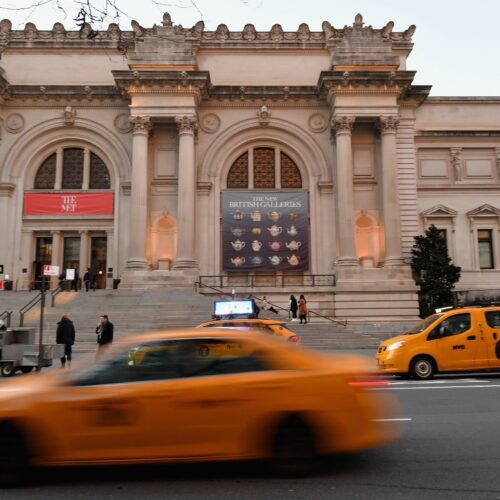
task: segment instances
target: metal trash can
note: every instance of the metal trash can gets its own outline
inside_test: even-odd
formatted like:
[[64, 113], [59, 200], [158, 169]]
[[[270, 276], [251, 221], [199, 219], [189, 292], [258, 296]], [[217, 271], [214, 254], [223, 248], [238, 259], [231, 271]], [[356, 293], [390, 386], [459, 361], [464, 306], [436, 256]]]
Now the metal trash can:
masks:
[[11, 280], [5, 280], [3, 284], [5, 292], [6, 291], [12, 291], [13, 289], [13, 281]]
[[113, 289], [118, 289], [121, 279], [113, 279]]

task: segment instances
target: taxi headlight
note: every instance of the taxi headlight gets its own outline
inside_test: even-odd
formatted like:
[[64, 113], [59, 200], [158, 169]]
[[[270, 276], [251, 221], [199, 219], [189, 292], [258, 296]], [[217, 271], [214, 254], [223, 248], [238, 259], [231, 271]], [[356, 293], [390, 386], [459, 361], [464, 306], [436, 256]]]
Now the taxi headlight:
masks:
[[396, 342], [387, 346], [387, 351], [392, 351], [399, 348], [403, 347], [407, 342], [405, 340], [401, 340], [401, 341]]

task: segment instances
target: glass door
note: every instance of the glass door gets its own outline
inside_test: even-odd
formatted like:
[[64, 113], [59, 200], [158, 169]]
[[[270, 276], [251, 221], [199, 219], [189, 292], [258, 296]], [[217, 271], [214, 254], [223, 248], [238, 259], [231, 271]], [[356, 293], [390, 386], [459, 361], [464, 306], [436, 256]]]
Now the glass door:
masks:
[[33, 264], [33, 281], [34, 279], [33, 288], [36, 289], [40, 289], [40, 285], [43, 274], [43, 265], [51, 265], [52, 255], [52, 237], [36, 237], [36, 249], [35, 260]]
[[106, 289], [106, 267], [107, 245], [107, 236], [93, 236], [91, 239], [91, 279], [93, 280], [95, 288]]

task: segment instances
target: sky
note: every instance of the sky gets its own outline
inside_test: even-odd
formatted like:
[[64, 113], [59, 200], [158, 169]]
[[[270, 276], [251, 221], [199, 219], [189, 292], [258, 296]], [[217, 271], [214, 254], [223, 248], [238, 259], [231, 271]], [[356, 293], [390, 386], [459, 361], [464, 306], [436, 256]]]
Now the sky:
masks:
[[[408, 69], [418, 71], [413, 84], [432, 85], [431, 96], [500, 96], [500, 0], [391, 0], [165, 0], [116, 0], [122, 11], [120, 22], [122, 29], [130, 29], [130, 20], [135, 19], [146, 28], [161, 23], [163, 12], [169, 11], [174, 23], [189, 27], [202, 18], [207, 30], [215, 30], [218, 24], [225, 23], [232, 31], [241, 31], [246, 23], [253, 23], [259, 31], [269, 30], [273, 24], [278, 23], [286, 30], [296, 30], [301, 23], [306, 22], [312, 31], [321, 31], [321, 23], [327, 19], [336, 29], [352, 23], [357, 12], [362, 14], [366, 25], [381, 28], [390, 20], [395, 21], [394, 31], [404, 31], [412, 23], [418, 27], [413, 37], [414, 49], [408, 61]], [[10, 18], [14, 29], [21, 29], [27, 21], [34, 22], [39, 29], [51, 29], [55, 22], [62, 22], [67, 29], [75, 29], [74, 19], [78, 10], [77, 0], [58, 0], [67, 13], [56, 7], [57, 0], [0, 0], [0, 18]], [[49, 2], [35, 9], [18, 10], [31, 4]], [[92, 0], [98, 5], [103, 4], [105, 0]]]

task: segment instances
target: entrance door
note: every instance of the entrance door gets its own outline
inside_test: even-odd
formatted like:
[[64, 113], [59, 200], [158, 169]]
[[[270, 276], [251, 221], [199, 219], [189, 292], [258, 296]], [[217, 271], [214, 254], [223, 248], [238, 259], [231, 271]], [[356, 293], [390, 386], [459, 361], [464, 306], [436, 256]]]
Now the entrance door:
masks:
[[80, 272], [79, 268], [80, 262], [80, 237], [65, 237], [64, 240], [63, 263], [63, 270], [71, 269], [75, 269], [75, 276], [79, 277]]
[[52, 253], [52, 237], [36, 237], [36, 251], [35, 260], [33, 264], [33, 273], [32, 277], [34, 282], [34, 289], [40, 289], [40, 285], [43, 274], [43, 265], [51, 265]]
[[102, 289], [106, 288], [106, 267], [107, 245], [107, 236], [93, 236], [91, 239], [91, 271], [96, 287]]

